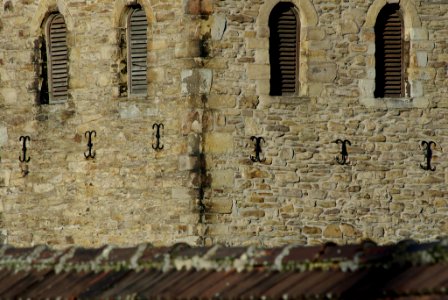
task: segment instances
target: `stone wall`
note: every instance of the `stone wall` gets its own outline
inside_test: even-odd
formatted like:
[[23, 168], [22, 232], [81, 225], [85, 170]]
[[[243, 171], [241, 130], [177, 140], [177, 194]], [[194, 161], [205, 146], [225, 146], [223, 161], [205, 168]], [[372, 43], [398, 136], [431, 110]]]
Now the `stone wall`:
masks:
[[[301, 27], [299, 91], [297, 96], [269, 96], [269, 12], [280, 0], [172, 1], [140, 0], [148, 16], [148, 97], [120, 97], [120, 28], [126, 6], [134, 2], [122, 0], [89, 1], [89, 0], [3, 1], [0, 10], [0, 183], [2, 238], [4, 242], [22, 246], [43, 243], [59, 246], [73, 244], [93, 246], [109, 243], [124, 245], [147, 241], [161, 246], [183, 241], [194, 245], [213, 244], [277, 246], [289, 243], [314, 244], [326, 242], [349, 243], [367, 239], [387, 243], [404, 239], [431, 240], [446, 234], [448, 161], [444, 156], [448, 135], [448, 121], [444, 119], [448, 102], [444, 97], [447, 91], [447, 71], [448, 5], [442, 1], [400, 1], [405, 23], [405, 40], [410, 43], [409, 96], [402, 99], [373, 98], [375, 71], [374, 57], [375, 49], [373, 25], [385, 0], [368, 1], [292, 0], [300, 12]], [[67, 24], [69, 48], [69, 98], [64, 104], [36, 105], [34, 45], [46, 14], [56, 8], [63, 14]], [[419, 167], [426, 161], [421, 145], [422, 140], [436, 142], [433, 159], [434, 173]], [[349, 139], [349, 165], [339, 165], [335, 159], [341, 150], [335, 139]], [[30, 163], [19, 163], [22, 135], [30, 135]], [[98, 134], [93, 140], [96, 159], [86, 161], [87, 140], [83, 133], [94, 129]], [[255, 148], [250, 136], [263, 137], [261, 163], [249, 160]], [[153, 151], [155, 122], [163, 122], [162, 151]]]

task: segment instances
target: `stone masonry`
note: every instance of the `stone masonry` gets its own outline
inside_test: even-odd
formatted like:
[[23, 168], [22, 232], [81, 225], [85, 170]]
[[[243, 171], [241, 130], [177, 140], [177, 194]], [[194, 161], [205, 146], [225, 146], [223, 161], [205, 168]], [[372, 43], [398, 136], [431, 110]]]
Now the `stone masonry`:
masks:
[[[198, 246], [216, 244], [277, 246], [292, 243], [312, 245], [331, 241], [342, 244], [368, 239], [384, 244], [410, 238], [420, 241], [433, 240], [448, 233], [448, 157], [444, 154], [448, 146], [448, 65], [448, 2], [444, 0], [283, 0], [294, 4], [300, 16], [299, 94], [292, 96], [269, 96], [269, 16], [272, 8], [282, 0], [2, 0], [0, 10], [0, 236], [3, 242], [19, 246], [41, 244], [62, 247], [74, 244], [91, 247], [109, 243], [124, 246], [147, 242], [157, 245], [170, 245], [179, 241]], [[400, 4], [404, 21], [404, 40], [410, 44], [408, 74], [409, 95], [402, 98], [374, 98], [375, 78], [375, 24], [378, 13], [387, 2]], [[42, 33], [42, 24], [49, 13], [57, 10], [65, 17], [69, 52], [69, 99], [63, 103], [42, 105], [36, 103], [36, 41]], [[137, 3], [145, 10], [148, 21], [148, 96], [124, 96], [120, 91], [121, 70], [120, 33], [123, 27], [123, 16], [128, 6]], [[420, 165], [426, 163], [421, 141], [434, 141], [432, 164], [436, 171], [423, 170]], [[349, 140], [347, 166], [336, 163], [341, 149], [335, 139]], [[97, 131], [92, 140], [96, 158], [85, 160], [87, 130]], [[251, 136], [263, 137], [261, 162], [253, 162], [254, 146]], [[155, 151], [152, 147], [156, 140], [153, 123], [164, 123], [161, 135], [162, 151]], [[27, 163], [18, 161], [23, 152], [20, 136], [30, 136], [27, 153], [32, 159]]]

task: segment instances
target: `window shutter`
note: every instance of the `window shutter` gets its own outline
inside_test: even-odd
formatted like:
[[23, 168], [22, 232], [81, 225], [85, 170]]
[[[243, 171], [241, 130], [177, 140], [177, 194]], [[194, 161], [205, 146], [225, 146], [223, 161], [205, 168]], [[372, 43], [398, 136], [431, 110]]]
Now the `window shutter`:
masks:
[[376, 91], [375, 96], [380, 97], [402, 97], [405, 95], [404, 80], [404, 69], [403, 36], [402, 32], [403, 28], [401, 13], [397, 4], [390, 4], [385, 6], [379, 14], [375, 30], [376, 36]]
[[128, 41], [129, 61], [128, 65], [129, 83], [130, 94], [147, 94], [147, 30], [148, 24], [145, 12], [140, 7], [131, 13], [129, 20], [129, 36]]
[[288, 3], [281, 3], [272, 10], [270, 18], [270, 50], [271, 72], [271, 95], [277, 95], [292, 94], [296, 93], [297, 85], [298, 63], [298, 52], [300, 40], [299, 35], [299, 21], [294, 10], [294, 7]]
[[48, 67], [50, 94], [50, 101], [57, 101], [66, 100], [68, 95], [68, 61], [67, 32], [64, 19], [61, 14], [56, 14], [50, 21], [48, 29], [48, 58], [49, 60]]

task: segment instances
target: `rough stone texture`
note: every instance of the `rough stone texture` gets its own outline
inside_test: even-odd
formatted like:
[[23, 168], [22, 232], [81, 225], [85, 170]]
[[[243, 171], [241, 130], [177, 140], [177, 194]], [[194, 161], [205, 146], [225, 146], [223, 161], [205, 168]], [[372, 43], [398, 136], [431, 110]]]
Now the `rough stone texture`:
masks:
[[[401, 99], [375, 99], [374, 23], [383, 1], [293, 1], [301, 11], [300, 90], [296, 96], [275, 97], [269, 96], [269, 12], [279, 0], [209, 1], [139, 1], [148, 15], [148, 96], [128, 97], [120, 93], [121, 76], [120, 23], [129, 1], [46, 0], [42, 1], [15, 1], [13, 9], [0, 8], [0, 187], [1, 231], [8, 243], [23, 246], [44, 243], [59, 247], [74, 244], [92, 247], [107, 243], [122, 245], [150, 242], [157, 245], [185, 242], [198, 245], [213, 244], [274, 246], [293, 243], [314, 245], [326, 242], [349, 243], [367, 239], [383, 244], [409, 238], [425, 241], [447, 234], [448, 162], [444, 154], [448, 140], [447, 108], [448, 4], [439, 2], [400, 1], [406, 11], [405, 38], [410, 44], [409, 84], [410, 95]], [[56, 8], [65, 16], [68, 31], [70, 80], [68, 101], [60, 104], [36, 105], [34, 43], [41, 33], [40, 25], [48, 12]], [[434, 173], [419, 167], [426, 161], [420, 143], [424, 140], [437, 142], [433, 154]], [[348, 165], [339, 165], [335, 160], [342, 148], [334, 142], [337, 138], [350, 140]], [[86, 160], [87, 141], [84, 134], [88, 130], [97, 130], [93, 141], [96, 159]], [[31, 136], [27, 153], [31, 158], [30, 163], [20, 163], [22, 134]], [[251, 136], [263, 136], [261, 162], [253, 162], [254, 148]], [[164, 149], [156, 152], [152, 147], [156, 141], [153, 123], [164, 123], [160, 138]]]

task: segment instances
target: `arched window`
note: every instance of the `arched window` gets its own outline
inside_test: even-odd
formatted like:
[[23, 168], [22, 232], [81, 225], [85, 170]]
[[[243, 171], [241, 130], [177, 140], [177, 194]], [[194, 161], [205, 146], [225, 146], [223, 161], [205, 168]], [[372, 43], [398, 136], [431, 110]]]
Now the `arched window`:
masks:
[[404, 97], [406, 93], [405, 82], [405, 68], [407, 61], [408, 54], [405, 50], [403, 34], [403, 21], [400, 9], [399, 4], [386, 4], [382, 9], [378, 15], [375, 27], [375, 41], [376, 45], [375, 60], [376, 66], [375, 97]]
[[300, 41], [300, 21], [296, 10], [293, 4], [285, 2], [281, 2], [272, 9], [269, 20], [270, 36], [269, 48], [271, 72], [270, 77], [270, 95], [292, 95], [298, 92], [299, 57]]
[[40, 47], [42, 67], [41, 73], [40, 96], [40, 103], [43, 104], [54, 103], [67, 100], [68, 94], [68, 59], [67, 32], [66, 25], [62, 15], [57, 13], [49, 16], [49, 17], [46, 23], [45, 34]]
[[144, 10], [140, 6], [132, 8], [128, 16], [128, 24], [127, 39], [128, 59], [127, 67], [128, 79], [128, 90], [130, 94], [145, 95], [147, 94], [147, 32], [148, 24], [146, 15]]

